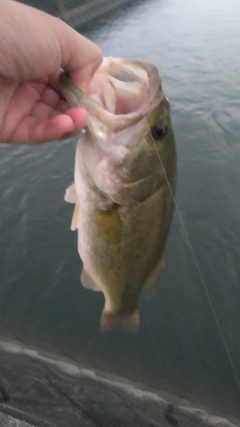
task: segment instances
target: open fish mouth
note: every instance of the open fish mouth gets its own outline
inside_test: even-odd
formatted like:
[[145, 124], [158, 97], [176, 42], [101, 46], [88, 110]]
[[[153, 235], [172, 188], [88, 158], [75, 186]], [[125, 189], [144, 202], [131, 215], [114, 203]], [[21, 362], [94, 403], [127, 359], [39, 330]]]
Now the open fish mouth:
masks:
[[71, 107], [82, 107], [86, 109], [91, 116], [107, 127], [110, 131], [117, 132], [136, 123], [152, 111], [160, 102], [162, 95], [161, 81], [159, 75], [158, 70], [154, 65], [143, 62], [132, 60], [109, 58], [105, 58], [93, 77], [88, 90], [88, 94], [84, 94], [72, 81], [68, 73], [63, 72], [60, 76], [60, 83], [63, 93]]

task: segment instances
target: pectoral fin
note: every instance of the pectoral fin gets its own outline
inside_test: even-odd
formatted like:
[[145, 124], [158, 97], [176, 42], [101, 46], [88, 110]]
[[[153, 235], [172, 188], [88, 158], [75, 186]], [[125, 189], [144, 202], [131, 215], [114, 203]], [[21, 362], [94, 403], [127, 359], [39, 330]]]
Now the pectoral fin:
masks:
[[109, 245], [118, 245], [121, 239], [122, 230], [122, 226], [121, 219], [118, 212], [118, 209], [115, 205], [113, 208], [105, 211], [101, 210], [98, 211], [96, 216], [97, 234], [98, 238], [105, 242]]
[[66, 189], [64, 197], [64, 200], [69, 203], [75, 204], [77, 201], [77, 197], [75, 183], [73, 183]]
[[163, 253], [160, 258], [157, 264], [153, 270], [150, 275], [147, 279], [143, 287], [143, 292], [148, 293], [152, 292], [153, 290], [157, 288], [158, 284], [158, 280], [164, 267], [165, 263], [165, 253]]
[[101, 291], [101, 289], [99, 287], [91, 277], [89, 273], [86, 270], [84, 266], [83, 268], [80, 279], [83, 286], [88, 289], [91, 290], [97, 291]]

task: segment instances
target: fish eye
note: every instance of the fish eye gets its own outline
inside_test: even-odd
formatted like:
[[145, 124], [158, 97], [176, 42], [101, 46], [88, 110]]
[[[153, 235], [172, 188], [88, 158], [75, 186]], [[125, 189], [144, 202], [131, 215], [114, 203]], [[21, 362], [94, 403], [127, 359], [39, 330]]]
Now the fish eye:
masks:
[[165, 125], [161, 124], [157, 124], [151, 128], [151, 132], [152, 136], [155, 140], [162, 140], [166, 135], [168, 131], [168, 127]]

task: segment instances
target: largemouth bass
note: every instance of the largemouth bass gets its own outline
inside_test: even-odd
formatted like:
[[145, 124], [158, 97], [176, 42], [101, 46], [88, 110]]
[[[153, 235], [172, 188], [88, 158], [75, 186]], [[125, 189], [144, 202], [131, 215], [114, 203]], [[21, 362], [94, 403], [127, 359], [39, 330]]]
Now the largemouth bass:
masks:
[[78, 231], [78, 250], [83, 263], [81, 282], [87, 288], [104, 293], [105, 303], [100, 322], [102, 330], [116, 325], [128, 329], [136, 330], [139, 325], [138, 299], [141, 291], [149, 292], [155, 288], [164, 265], [164, 249], [173, 212], [176, 175], [176, 154], [173, 130], [171, 124], [169, 102], [162, 90], [160, 77], [157, 68], [151, 64], [132, 60], [105, 58], [93, 78], [87, 95], [74, 85], [68, 74], [64, 73], [60, 76], [60, 82], [64, 96], [72, 107], [82, 106], [90, 113], [85, 135], [77, 143], [75, 162], [74, 183], [66, 191], [65, 200], [75, 205], [71, 228]]

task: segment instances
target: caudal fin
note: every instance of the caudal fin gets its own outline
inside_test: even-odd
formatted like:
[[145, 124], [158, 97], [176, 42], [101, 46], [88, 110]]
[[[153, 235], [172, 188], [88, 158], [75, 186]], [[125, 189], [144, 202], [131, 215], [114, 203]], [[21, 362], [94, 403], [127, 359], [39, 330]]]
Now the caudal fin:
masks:
[[140, 322], [139, 313], [138, 309], [127, 315], [123, 315], [121, 316], [112, 312], [108, 312], [105, 308], [102, 313], [100, 323], [101, 329], [102, 331], [110, 329], [114, 327], [118, 327], [132, 332], [136, 332], [138, 330]]

